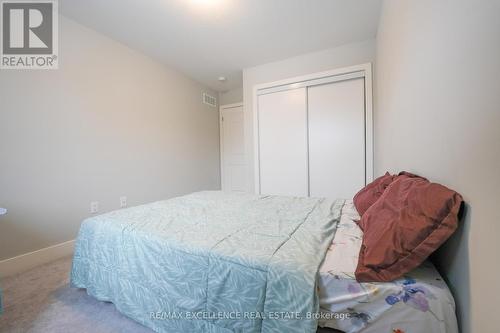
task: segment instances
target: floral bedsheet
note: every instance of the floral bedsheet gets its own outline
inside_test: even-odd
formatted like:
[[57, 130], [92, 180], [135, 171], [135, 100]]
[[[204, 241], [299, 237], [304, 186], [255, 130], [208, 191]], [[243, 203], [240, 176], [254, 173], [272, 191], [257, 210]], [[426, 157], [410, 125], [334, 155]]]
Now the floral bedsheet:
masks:
[[319, 288], [321, 315], [319, 319], [319, 325], [323, 327], [331, 327], [345, 332], [382, 333], [446, 333], [458, 333], [454, 299], [445, 282], [431, 263], [426, 262], [403, 278], [389, 283], [359, 283], [355, 281], [354, 274], [362, 239], [362, 232], [354, 221], [360, 218], [351, 200], [347, 201], [343, 206], [341, 218], [335, 237], [328, 250], [324, 262], [320, 268], [319, 281]]

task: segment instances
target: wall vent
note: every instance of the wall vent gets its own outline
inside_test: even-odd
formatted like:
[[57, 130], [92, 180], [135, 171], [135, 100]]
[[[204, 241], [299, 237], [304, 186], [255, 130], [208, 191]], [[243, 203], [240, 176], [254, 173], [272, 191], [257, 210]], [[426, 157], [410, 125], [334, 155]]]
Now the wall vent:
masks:
[[216, 107], [217, 105], [217, 101], [216, 97], [210, 95], [206, 93], [203, 93], [203, 103], [209, 105], [213, 107]]

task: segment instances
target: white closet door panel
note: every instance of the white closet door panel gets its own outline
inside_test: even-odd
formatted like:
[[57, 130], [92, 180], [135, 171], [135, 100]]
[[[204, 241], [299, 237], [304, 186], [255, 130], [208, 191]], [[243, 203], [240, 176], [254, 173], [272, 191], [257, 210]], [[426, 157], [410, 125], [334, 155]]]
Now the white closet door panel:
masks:
[[365, 185], [365, 111], [364, 78], [336, 82], [308, 88], [309, 140], [309, 159], [310, 195], [316, 197], [344, 198], [349, 199]]
[[260, 194], [303, 196], [308, 196], [307, 145], [307, 121], [306, 88], [302, 88], [261, 95], [258, 98], [259, 146], [260, 180]]

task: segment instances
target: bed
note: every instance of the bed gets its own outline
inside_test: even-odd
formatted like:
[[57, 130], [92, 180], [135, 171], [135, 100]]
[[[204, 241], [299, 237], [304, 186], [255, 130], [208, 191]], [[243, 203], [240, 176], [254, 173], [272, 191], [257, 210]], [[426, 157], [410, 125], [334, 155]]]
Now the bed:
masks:
[[210, 192], [199, 192], [185, 196], [108, 213], [85, 220], [82, 224], [76, 244], [70, 281], [74, 287], [85, 288], [88, 294], [100, 300], [113, 302], [119, 311], [157, 332], [316, 332], [317, 325], [335, 328], [348, 332], [394, 332], [457, 332], [453, 298], [434, 268], [427, 263], [402, 280], [389, 283], [357, 283], [352, 277], [360, 242], [360, 231], [354, 221], [357, 215], [351, 201], [317, 198], [303, 198]]

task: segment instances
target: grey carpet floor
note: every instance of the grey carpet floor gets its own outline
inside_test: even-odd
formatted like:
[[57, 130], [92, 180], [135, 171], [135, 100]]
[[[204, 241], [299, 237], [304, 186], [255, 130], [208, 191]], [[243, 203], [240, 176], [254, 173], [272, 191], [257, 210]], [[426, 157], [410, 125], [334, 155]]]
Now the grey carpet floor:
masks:
[[[69, 288], [69, 273], [71, 265], [71, 258], [69, 257], [44, 265], [40, 266], [23, 273], [0, 280], [0, 285], [3, 292], [4, 312], [0, 317], [0, 332], [5, 333], [149, 333], [153, 331], [124, 316], [118, 312], [113, 304], [108, 302], [101, 302], [87, 295], [84, 289]], [[319, 329], [317, 333], [333, 333], [337, 331], [326, 329]]]

